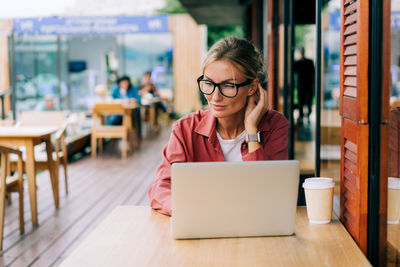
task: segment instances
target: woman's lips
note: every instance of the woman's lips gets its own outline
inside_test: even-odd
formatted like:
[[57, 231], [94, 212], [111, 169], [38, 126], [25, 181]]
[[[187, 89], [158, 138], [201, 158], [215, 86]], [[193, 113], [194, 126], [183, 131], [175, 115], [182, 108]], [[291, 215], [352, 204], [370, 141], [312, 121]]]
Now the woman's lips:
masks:
[[212, 104], [212, 108], [215, 110], [219, 111], [225, 109], [226, 106], [217, 104]]

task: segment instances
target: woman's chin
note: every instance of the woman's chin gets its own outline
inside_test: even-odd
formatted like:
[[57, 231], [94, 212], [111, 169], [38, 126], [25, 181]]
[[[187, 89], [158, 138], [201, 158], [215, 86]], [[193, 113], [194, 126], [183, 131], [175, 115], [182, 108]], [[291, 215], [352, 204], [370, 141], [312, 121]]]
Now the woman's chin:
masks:
[[224, 111], [217, 110], [213, 109], [211, 109], [212, 113], [213, 113], [214, 117], [219, 118], [225, 118], [231, 116], [233, 115], [231, 113], [224, 110]]

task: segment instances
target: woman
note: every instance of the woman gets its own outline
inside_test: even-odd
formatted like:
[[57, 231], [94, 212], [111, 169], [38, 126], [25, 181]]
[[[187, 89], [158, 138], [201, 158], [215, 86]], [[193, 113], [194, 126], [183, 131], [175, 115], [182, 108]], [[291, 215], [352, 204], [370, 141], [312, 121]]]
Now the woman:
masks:
[[132, 85], [130, 80], [128, 76], [123, 76], [117, 80], [118, 87], [117, 85], [112, 91], [111, 96], [115, 99], [124, 99], [128, 98], [132, 99], [132, 98], [136, 99], [140, 104], [140, 96], [138, 88]]
[[205, 111], [201, 110], [182, 118], [174, 124], [170, 139], [163, 152], [162, 163], [157, 171], [155, 180], [149, 192], [151, 206], [159, 212], [167, 215], [171, 215], [171, 200], [170, 196], [171, 184], [171, 165], [176, 162], [234, 161], [275, 160], [284, 160], [288, 158], [287, 149], [287, 137], [289, 124], [283, 115], [273, 110], [268, 110], [267, 99], [267, 93], [260, 85], [265, 75], [262, 57], [252, 44], [246, 40], [234, 37], [230, 37], [221, 40], [214, 45], [208, 53], [203, 64], [203, 74], [197, 80], [200, 91], [204, 94], [207, 100], [209, 109]]
[[[129, 77], [127, 76], [122, 76], [117, 80], [118, 86], [115, 87], [112, 91], [111, 95], [113, 99], [136, 99], [136, 100], [140, 105], [140, 96], [138, 88], [132, 85]], [[109, 120], [108, 123], [110, 125], [122, 125], [122, 115], [112, 115]], [[136, 121], [138, 122], [138, 126], [140, 135], [141, 137], [141, 122], [140, 107], [139, 107], [137, 108], [136, 109]]]

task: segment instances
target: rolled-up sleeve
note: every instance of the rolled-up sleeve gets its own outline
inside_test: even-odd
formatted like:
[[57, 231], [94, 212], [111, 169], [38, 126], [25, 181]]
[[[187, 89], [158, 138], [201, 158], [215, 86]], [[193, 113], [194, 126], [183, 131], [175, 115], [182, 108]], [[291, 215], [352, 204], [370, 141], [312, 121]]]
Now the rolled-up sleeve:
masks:
[[169, 141], [163, 151], [162, 162], [157, 170], [155, 179], [149, 191], [150, 204], [152, 208], [163, 214], [171, 215], [171, 164], [178, 162], [187, 162], [186, 156], [185, 149], [184, 145], [182, 141], [182, 133], [178, 124], [175, 124], [172, 131]]

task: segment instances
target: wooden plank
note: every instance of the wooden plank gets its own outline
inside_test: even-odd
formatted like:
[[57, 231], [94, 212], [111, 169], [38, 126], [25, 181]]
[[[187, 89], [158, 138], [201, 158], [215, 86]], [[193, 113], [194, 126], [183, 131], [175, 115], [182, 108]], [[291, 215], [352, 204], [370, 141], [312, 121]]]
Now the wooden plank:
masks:
[[353, 14], [348, 16], [345, 19], [344, 25], [346, 25], [346, 26], [350, 24], [355, 23], [357, 20], [358, 14], [356, 13]]
[[[9, 41], [9, 34], [5, 33], [11, 33], [13, 28], [13, 24], [12, 20], [1, 19], [0, 22], [0, 74], [1, 72], [0, 79], [0, 92], [4, 91], [10, 88], [9, 57], [9, 49], [8, 45]], [[8, 116], [11, 106], [10, 95], [7, 95], [4, 99], [4, 108], [6, 117]], [[0, 104], [0, 116], [2, 115], [1, 102]]]
[[344, 168], [344, 173], [345, 171], [344, 178], [344, 184], [345, 188], [354, 194], [357, 194], [357, 186], [356, 179], [357, 179], [356, 175], [349, 170], [350, 169]]
[[[347, 211], [352, 214], [357, 214], [358, 212], [356, 201], [353, 199], [348, 199], [346, 200], [344, 205]], [[350, 196], [354, 195], [349, 191], [348, 191], [344, 194], [348, 193], [349, 197]]]
[[357, 56], [349, 56], [345, 57], [344, 65], [346, 66], [351, 65], [356, 65], [357, 63]]
[[343, 221], [345, 224], [347, 229], [354, 238], [356, 238], [356, 243], [359, 236], [359, 232], [356, 226], [356, 219], [351, 213], [346, 210], [345, 212], [344, 210], [344, 217]]
[[[189, 14], [176, 14], [168, 16], [170, 31], [173, 35], [173, 40], [174, 54], [173, 58], [174, 88], [174, 107], [176, 112], [188, 112], [199, 109], [201, 105], [198, 93], [196, 80], [202, 72], [201, 67], [201, 63], [203, 55], [206, 49], [205, 45], [206, 33], [204, 26], [198, 25]], [[188, 90], [188, 88], [192, 88], [195, 90]]]
[[352, 173], [356, 174], [357, 172], [357, 165], [350, 161], [345, 159], [344, 167], [351, 171]]
[[346, 96], [343, 96], [342, 107], [343, 105], [343, 117], [354, 121], [358, 121], [359, 115], [358, 115], [359, 113], [357, 107], [357, 101], [355, 98]]
[[344, 75], [349, 76], [353, 76], [357, 75], [357, 67], [355, 66], [347, 66], [349, 67], [345, 67], [344, 74]]
[[345, 78], [344, 85], [347, 86], [351, 86], [356, 87], [357, 85], [357, 77], [351, 76], [346, 76]]
[[[351, 238], [334, 217], [330, 224], [316, 226], [309, 224], [305, 207], [298, 207], [296, 219], [296, 234], [291, 236], [273, 237], [199, 239], [195, 240], [175, 240], [171, 238], [169, 230], [170, 226], [170, 217], [159, 214], [148, 207], [141, 207], [123, 206], [115, 209], [71, 255], [60, 266], [182, 266], [318, 266], [322, 261], [327, 265], [334, 265], [343, 266], [354, 265], [369, 266], [368, 262]], [[293, 252], [288, 258], [287, 251]], [[235, 251], [240, 251], [239, 255]]]
[[349, 45], [351, 46], [346, 46], [344, 53], [345, 56], [351, 55], [355, 55], [357, 52], [357, 46], [355, 45]]
[[359, 37], [358, 44], [358, 75], [358, 87], [359, 89], [357, 102], [358, 108], [358, 112], [359, 116], [357, 121], [364, 124], [368, 123], [368, 113], [369, 102], [368, 98], [369, 78], [369, 38], [369, 23], [370, 25], [369, 16], [370, 11], [369, 8], [369, 1], [358, 1], [359, 9], [359, 17], [358, 27]]
[[358, 24], [354, 24], [347, 26], [344, 33], [344, 36], [350, 35], [356, 33], [358, 29]]
[[355, 0], [346, 0], [344, 4], [345, 6], [354, 1], [357, 1]]
[[348, 15], [353, 12], [357, 11], [357, 3], [355, 2], [351, 4], [345, 8], [344, 14], [345, 16]]
[[355, 34], [349, 35], [345, 37], [344, 41], [344, 45], [356, 44], [357, 42], [357, 33]]
[[344, 95], [350, 97], [356, 98], [357, 96], [357, 88], [354, 87], [346, 86], [344, 91]]
[[351, 161], [352, 163], [357, 164], [357, 154], [351, 151], [346, 149], [344, 156], [345, 156], [345, 159]]
[[349, 150], [353, 152], [353, 153], [357, 153], [357, 144], [352, 142], [353, 141], [347, 140], [345, 141], [345, 145], [344, 147]]

